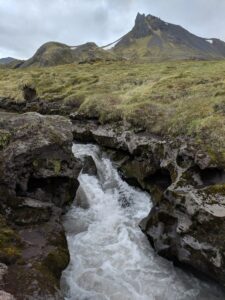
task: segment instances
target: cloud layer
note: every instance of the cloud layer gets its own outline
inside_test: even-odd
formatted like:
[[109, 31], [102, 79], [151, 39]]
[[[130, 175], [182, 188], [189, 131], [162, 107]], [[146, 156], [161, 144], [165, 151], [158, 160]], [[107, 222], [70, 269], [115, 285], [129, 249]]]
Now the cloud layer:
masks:
[[6, 0], [0, 0], [0, 57], [11, 56], [22, 58], [27, 58], [33, 55], [33, 54], [40, 45], [48, 41], [59, 41], [71, 45], [78, 45], [89, 41], [93, 41], [100, 45], [105, 45], [119, 38], [132, 28], [137, 12], [155, 15], [166, 21], [181, 25], [197, 35], [210, 38], [215, 37], [225, 40], [225, 20], [224, 16], [225, 8], [225, 0], [152, 0], [47, 0]]

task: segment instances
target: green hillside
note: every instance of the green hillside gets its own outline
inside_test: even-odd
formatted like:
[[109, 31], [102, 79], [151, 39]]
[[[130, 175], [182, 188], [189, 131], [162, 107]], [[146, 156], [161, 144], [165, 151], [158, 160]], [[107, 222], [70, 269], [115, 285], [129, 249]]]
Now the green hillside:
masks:
[[102, 123], [118, 121], [125, 121], [136, 127], [158, 135], [188, 136], [193, 138], [198, 143], [208, 148], [210, 153], [225, 163], [225, 116], [225, 61], [190, 62], [170, 62], [146, 64], [135, 64], [122, 62], [115, 62], [75, 65], [74, 64], [47, 68], [35, 68], [11, 70], [0, 70], [0, 97], [9, 97], [20, 102], [23, 98], [22, 87], [26, 84], [36, 87], [38, 96], [48, 102], [56, 102], [62, 104], [69, 103], [71, 107], [71, 112], [78, 111], [88, 117], [97, 117]]
[[117, 60], [117, 55], [110, 52], [104, 50], [99, 47], [94, 43], [88, 43], [75, 47], [71, 47], [67, 45], [61, 43], [55, 42], [48, 42], [40, 47], [34, 55], [33, 57], [24, 62], [18, 64], [18, 60], [7, 65], [10, 68], [15, 68], [20, 67], [18, 68], [35, 67], [47, 67], [68, 64], [73, 63], [89, 63], [98, 61]]
[[31, 66], [40, 67], [46, 67], [58, 65], [71, 63], [73, 62], [73, 58], [70, 47], [64, 44], [59, 43], [55, 42], [48, 42], [40, 47], [34, 55], [33, 57], [26, 61], [20, 66], [23, 67], [27, 67]]

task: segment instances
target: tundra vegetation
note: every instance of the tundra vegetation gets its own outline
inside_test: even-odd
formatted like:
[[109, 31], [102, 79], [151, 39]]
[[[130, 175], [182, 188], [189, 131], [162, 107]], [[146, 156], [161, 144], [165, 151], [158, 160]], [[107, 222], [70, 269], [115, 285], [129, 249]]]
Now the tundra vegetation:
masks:
[[136, 127], [151, 133], [163, 136], [185, 136], [193, 139], [198, 145], [202, 145], [214, 159], [225, 165], [225, 143], [224, 139], [225, 129], [225, 61], [190, 61], [178, 62], [133, 63], [126, 61], [102, 62], [79, 64], [69, 64], [60, 66], [45, 68], [9, 69], [4, 68], [0, 69], [0, 97], [10, 98], [18, 102], [23, 101], [23, 86], [28, 85], [34, 86], [40, 99], [47, 102], [56, 102], [60, 104], [67, 104], [71, 106], [71, 112], [78, 112], [89, 118], [96, 118], [102, 123], [124, 121]]

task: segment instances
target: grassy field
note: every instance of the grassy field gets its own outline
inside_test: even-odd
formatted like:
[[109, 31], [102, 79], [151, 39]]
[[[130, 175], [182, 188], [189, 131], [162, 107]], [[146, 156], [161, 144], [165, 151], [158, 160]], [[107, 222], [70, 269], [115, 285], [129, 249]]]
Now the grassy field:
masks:
[[31, 84], [35, 86], [39, 97], [47, 101], [69, 103], [74, 111], [78, 110], [88, 116], [97, 116], [102, 123], [124, 120], [139, 128], [143, 128], [154, 134], [176, 136], [188, 136], [194, 138], [197, 143], [204, 146], [215, 159], [225, 162], [225, 61], [193, 61], [191, 62], [174, 62], [143, 64], [134, 64], [127, 62], [102, 63], [78, 65], [73, 64], [49, 68], [39, 68], [15, 70], [0, 69], [0, 96], [9, 97], [19, 101], [23, 98], [22, 91], [23, 84]]

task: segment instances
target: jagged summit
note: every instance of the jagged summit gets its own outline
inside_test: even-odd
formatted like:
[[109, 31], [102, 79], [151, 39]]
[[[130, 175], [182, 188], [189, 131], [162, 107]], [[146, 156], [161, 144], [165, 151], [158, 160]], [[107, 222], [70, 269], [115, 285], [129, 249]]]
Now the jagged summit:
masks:
[[134, 26], [131, 31], [122, 38], [115, 46], [114, 50], [129, 58], [133, 58], [149, 60], [183, 59], [220, 59], [225, 57], [225, 43], [217, 39], [206, 39], [196, 36], [180, 26], [165, 22], [159, 18], [151, 15], [147, 15], [138, 13], [136, 17]]
[[135, 25], [132, 30], [132, 33], [134, 38], [140, 38], [145, 37], [152, 33], [152, 31], [156, 30], [161, 28], [161, 30], [166, 23], [161, 20], [160, 18], [150, 15], [151, 14], [147, 15], [138, 13], [135, 20]]
[[143, 15], [139, 13], [138, 14], [135, 21], [135, 25], [133, 29], [132, 28], [132, 33], [134, 38], [139, 38], [144, 37], [150, 34], [150, 27], [144, 14]]

